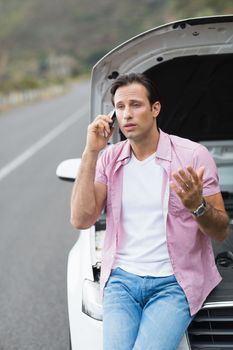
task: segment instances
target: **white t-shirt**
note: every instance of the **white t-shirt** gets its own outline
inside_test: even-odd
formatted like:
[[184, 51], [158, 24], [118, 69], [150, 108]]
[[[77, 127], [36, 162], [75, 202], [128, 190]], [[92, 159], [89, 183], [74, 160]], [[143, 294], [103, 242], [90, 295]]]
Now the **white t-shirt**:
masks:
[[155, 158], [155, 154], [153, 154], [143, 161], [139, 161], [133, 154], [130, 160], [124, 167], [123, 174], [122, 211], [121, 216], [123, 232], [121, 240], [118, 244], [113, 268], [120, 267], [125, 270], [132, 273], [143, 276], [167, 276], [173, 274], [173, 270], [170, 261], [167, 247], [165, 225], [161, 197], [163, 172], [163, 168], [156, 164]]

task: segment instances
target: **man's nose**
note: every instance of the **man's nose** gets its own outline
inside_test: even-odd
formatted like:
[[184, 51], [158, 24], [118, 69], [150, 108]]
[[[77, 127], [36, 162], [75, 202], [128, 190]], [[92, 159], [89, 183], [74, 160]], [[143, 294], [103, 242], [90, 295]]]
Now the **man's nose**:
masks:
[[132, 119], [131, 109], [127, 107], [124, 109], [123, 116], [123, 118], [126, 120], [130, 119], [131, 117]]

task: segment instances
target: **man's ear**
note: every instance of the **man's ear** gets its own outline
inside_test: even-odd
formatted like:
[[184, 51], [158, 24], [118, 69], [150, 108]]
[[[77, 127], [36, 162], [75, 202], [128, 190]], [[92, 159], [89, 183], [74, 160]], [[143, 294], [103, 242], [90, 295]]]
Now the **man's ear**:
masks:
[[159, 101], [155, 101], [157, 102], [153, 103], [152, 107], [153, 117], [156, 118], [157, 118], [157, 117], [159, 114], [161, 109], [161, 105]]

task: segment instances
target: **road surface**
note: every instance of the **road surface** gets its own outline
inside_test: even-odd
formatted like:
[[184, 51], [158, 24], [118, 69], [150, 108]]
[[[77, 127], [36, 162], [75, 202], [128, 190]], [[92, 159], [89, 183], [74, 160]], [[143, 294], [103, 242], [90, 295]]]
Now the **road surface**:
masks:
[[89, 103], [90, 87], [88, 81], [83, 81], [71, 88], [66, 95], [28, 106], [0, 115], [0, 271], [0, 350], [63, 350], [68, 349], [68, 322], [66, 292], [66, 267], [68, 253], [78, 237], [78, 232], [69, 225], [69, 200], [72, 183], [58, 180], [55, 175], [57, 165], [64, 159], [75, 158], [81, 155], [85, 140], [85, 133], [89, 118]]

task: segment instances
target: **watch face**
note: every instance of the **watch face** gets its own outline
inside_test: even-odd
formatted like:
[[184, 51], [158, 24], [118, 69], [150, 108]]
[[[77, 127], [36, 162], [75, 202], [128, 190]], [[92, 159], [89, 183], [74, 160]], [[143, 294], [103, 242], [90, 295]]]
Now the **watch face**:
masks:
[[200, 216], [204, 214], [205, 213], [205, 209], [204, 204], [201, 208], [200, 206], [199, 209], [198, 209], [196, 214], [198, 215], [196, 216]]
[[203, 215], [205, 213], [206, 209], [206, 204], [204, 200], [203, 202], [193, 213], [194, 215], [198, 217]]

